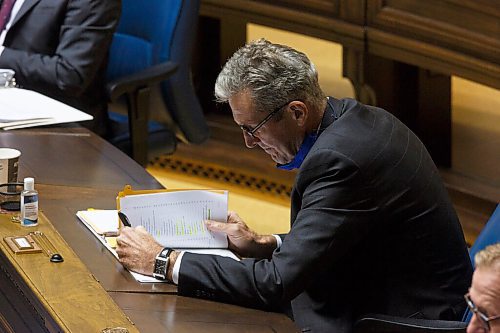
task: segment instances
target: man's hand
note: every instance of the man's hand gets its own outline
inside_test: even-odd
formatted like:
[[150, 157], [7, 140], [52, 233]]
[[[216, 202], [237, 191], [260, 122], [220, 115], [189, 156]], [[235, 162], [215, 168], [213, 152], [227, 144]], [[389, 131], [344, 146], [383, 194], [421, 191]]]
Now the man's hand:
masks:
[[248, 227], [245, 223], [235, 212], [229, 211], [228, 214], [228, 222], [226, 223], [209, 220], [205, 221], [206, 227], [211, 231], [218, 232], [222, 232], [227, 235], [230, 249], [237, 254], [243, 257], [262, 258], [270, 258], [277, 245], [275, 237], [271, 235], [258, 235]]
[[135, 227], [137, 228], [124, 227], [117, 238], [117, 246], [116, 251], [119, 257], [119, 261], [128, 269], [142, 274], [152, 276], [154, 268], [156, 255], [163, 249], [163, 246], [156, 241], [142, 226]]

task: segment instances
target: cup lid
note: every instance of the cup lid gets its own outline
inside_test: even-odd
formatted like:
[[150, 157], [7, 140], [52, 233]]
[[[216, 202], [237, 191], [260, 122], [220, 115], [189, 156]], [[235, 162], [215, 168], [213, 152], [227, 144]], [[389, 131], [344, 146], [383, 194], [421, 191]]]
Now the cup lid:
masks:
[[0, 148], [0, 159], [9, 159], [18, 157], [22, 154], [21, 153], [19, 150], [11, 148]]

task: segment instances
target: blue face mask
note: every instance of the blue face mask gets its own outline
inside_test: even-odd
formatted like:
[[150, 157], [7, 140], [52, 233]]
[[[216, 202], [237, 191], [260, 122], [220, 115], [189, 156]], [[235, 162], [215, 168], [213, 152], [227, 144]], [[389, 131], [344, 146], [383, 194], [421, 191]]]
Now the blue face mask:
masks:
[[277, 168], [285, 170], [292, 170], [300, 167], [303, 161], [316, 141], [318, 136], [315, 132], [306, 136], [297, 153], [294, 157], [292, 161], [286, 164], [276, 164]]

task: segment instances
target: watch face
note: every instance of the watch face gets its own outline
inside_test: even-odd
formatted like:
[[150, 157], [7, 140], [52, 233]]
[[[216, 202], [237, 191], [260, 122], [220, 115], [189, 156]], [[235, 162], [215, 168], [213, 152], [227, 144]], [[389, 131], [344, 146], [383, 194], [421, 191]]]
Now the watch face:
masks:
[[160, 260], [159, 259], [155, 266], [155, 273], [163, 275], [165, 273], [166, 269], [166, 261]]
[[157, 257], [155, 261], [155, 264], [154, 271], [153, 275], [155, 278], [166, 279], [167, 272], [168, 266], [168, 258], [158, 257]]
[[168, 268], [169, 260], [169, 255], [172, 250], [168, 248], [164, 248], [157, 256], [155, 261], [155, 265], [153, 275], [156, 279], [157, 278], [165, 280], [166, 278]]

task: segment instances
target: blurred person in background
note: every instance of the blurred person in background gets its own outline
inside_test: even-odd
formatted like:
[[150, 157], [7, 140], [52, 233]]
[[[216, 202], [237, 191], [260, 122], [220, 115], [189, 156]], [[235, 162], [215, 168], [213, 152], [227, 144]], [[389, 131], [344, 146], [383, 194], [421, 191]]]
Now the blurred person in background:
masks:
[[108, 129], [107, 100], [105, 89], [105, 78], [108, 50], [119, 19], [121, 8], [121, 0], [0, 0], [0, 68], [14, 69], [16, 82], [19, 87], [39, 92], [92, 115], [94, 120], [81, 123], [103, 137]]

